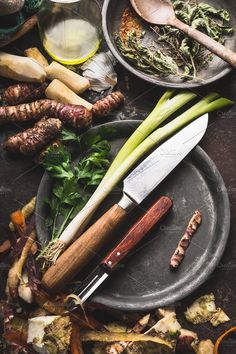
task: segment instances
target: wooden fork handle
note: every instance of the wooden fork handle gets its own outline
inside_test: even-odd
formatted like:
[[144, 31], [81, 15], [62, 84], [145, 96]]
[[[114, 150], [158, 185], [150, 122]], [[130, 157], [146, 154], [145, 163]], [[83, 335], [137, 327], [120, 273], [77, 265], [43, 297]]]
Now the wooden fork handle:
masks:
[[235, 68], [236, 68], [236, 53], [231, 50], [218, 42], [211, 38], [207, 35], [188, 25], [176, 18], [172, 18], [169, 24], [179, 29], [208, 49], [212, 52]]
[[117, 229], [127, 217], [128, 212], [117, 204], [108, 211], [94, 224], [70, 246], [58, 259], [55, 264], [49, 268], [43, 277], [41, 284], [48, 292], [55, 292], [60, 290], [70, 282], [75, 276], [94, 256], [99, 255], [100, 250], [106, 245], [107, 245]]

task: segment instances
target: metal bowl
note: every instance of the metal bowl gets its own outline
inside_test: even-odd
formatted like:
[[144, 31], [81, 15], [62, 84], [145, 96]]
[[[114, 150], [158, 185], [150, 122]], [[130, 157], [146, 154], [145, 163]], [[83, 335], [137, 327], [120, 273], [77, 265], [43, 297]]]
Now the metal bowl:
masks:
[[[115, 57], [128, 71], [142, 79], [154, 84], [165, 87], [180, 88], [187, 88], [200, 87], [216, 81], [228, 74], [232, 69], [226, 62], [214, 55], [213, 59], [206, 68], [202, 69], [199, 73], [199, 79], [196, 79], [185, 81], [177, 77], [171, 76], [162, 77], [157, 75], [150, 75], [136, 68], [125, 58], [121, 54], [115, 42], [115, 34], [119, 32], [121, 18], [123, 11], [130, 5], [129, 0], [105, 0], [104, 3], [102, 12], [103, 16], [103, 30], [105, 38], [109, 48]], [[224, 8], [229, 11], [231, 18], [231, 26], [236, 29], [236, 17], [235, 4], [234, 0], [209, 0], [206, 2], [219, 8]], [[227, 38], [225, 45], [233, 50], [236, 50], [236, 34]]]

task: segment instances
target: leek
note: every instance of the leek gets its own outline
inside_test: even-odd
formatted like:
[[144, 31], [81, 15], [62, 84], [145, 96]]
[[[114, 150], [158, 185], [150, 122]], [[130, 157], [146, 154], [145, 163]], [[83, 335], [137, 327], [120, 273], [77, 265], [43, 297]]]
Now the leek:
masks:
[[197, 96], [194, 92], [183, 92], [178, 94], [174, 97], [170, 99], [173, 93], [173, 90], [168, 90], [161, 98], [154, 109], [149, 115], [139, 126], [123, 146], [117, 155], [112, 163], [99, 187], [100, 188], [107, 179], [111, 177], [116, 170], [133, 150], [151, 133], [161, 124], [174, 113]]
[[[155, 130], [155, 127], [160, 124], [169, 116], [183, 105], [196, 96], [194, 93], [181, 93], [169, 100], [168, 95], [164, 97], [163, 102], [156, 106], [154, 110], [149, 116], [139, 127], [128, 140], [119, 153], [107, 173], [103, 180], [85, 206], [66, 228], [60, 237], [50, 250], [48, 254], [48, 260], [54, 262], [58, 256], [73, 240], [75, 235], [79, 236], [88, 223], [91, 217], [102, 202], [113, 189], [139, 160], [145, 154], [161, 142], [195, 119], [206, 113], [231, 105], [233, 102], [225, 98], [221, 98], [218, 93], [211, 93], [180, 115], [162, 127]], [[174, 102], [173, 106], [168, 103]], [[157, 112], [161, 115], [156, 117]], [[140, 127], [142, 132], [144, 134], [140, 134]], [[144, 122], [149, 122], [150, 126]], [[159, 122], [154, 123], [155, 119]], [[138, 141], [137, 144], [136, 137]]]

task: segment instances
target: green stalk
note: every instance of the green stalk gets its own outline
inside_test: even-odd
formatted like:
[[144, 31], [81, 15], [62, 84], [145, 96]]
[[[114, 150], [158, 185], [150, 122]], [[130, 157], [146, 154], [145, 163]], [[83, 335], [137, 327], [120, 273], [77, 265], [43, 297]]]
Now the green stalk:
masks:
[[149, 115], [139, 126], [123, 146], [115, 158], [107, 172], [100, 186], [101, 187], [104, 181], [111, 177], [116, 170], [124, 161], [135, 148], [162, 123], [174, 113], [197, 96], [194, 92], [183, 92], [178, 94], [170, 99], [173, 94], [173, 90], [168, 90], [160, 99], [154, 109]]
[[106, 197], [110, 192], [117, 184], [130, 170], [138, 161], [141, 157], [153, 148], [158, 144], [169, 137], [175, 133], [180, 129], [195, 119], [205, 114], [224, 107], [231, 105], [233, 102], [227, 99], [218, 97], [220, 96], [216, 93], [211, 93], [200, 101], [192, 107], [176, 118], [164, 126], [158, 129], [151, 134], [131, 153], [114, 173], [110, 182], [110, 184], [107, 180], [106, 187], [102, 189], [104, 190]]
[[140, 158], [154, 147], [165, 139], [169, 137], [181, 128], [200, 116], [206, 113], [231, 105], [233, 102], [224, 98], [219, 98], [219, 95], [215, 93], [211, 93], [202, 99], [192, 107], [169, 123], [155, 131], [143, 141], [130, 153], [119, 167], [113, 173], [111, 178], [106, 180], [106, 183], [97, 189], [83, 209], [71, 222], [64, 231], [59, 239], [60, 242], [67, 246], [72, 242], [75, 234], [79, 235], [87, 224], [97, 208], [101, 203], [113, 189], [140, 159]]

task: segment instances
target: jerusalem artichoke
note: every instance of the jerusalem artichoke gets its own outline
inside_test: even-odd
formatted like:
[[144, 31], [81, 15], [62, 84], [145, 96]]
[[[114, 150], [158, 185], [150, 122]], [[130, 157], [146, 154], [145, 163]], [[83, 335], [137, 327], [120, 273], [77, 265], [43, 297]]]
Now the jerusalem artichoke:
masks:
[[5, 103], [13, 105], [30, 102], [41, 98], [45, 96], [45, 89], [47, 88], [48, 84], [45, 82], [41, 84], [33, 83], [21, 83], [9, 86], [9, 87], [5, 89], [1, 98]]
[[93, 106], [93, 112], [94, 116], [99, 117], [104, 117], [108, 115], [120, 105], [124, 102], [124, 96], [120, 91], [116, 91], [107, 96], [102, 99], [97, 101]]
[[61, 120], [53, 118], [46, 119], [44, 118], [37, 122], [33, 128], [30, 128], [23, 132], [21, 132], [9, 138], [8, 139], [5, 144], [6, 151], [17, 153], [15, 152], [19, 152], [25, 155], [33, 155], [44, 148], [59, 132], [61, 128]]
[[185, 256], [185, 253], [190, 244], [192, 238], [194, 234], [197, 230], [200, 225], [202, 220], [202, 216], [199, 210], [196, 210], [193, 215], [190, 221], [189, 222], [184, 234], [181, 239], [178, 245], [171, 258], [170, 263], [170, 269], [174, 271], [175, 270], [177, 270], [183, 260]]
[[38, 120], [43, 117], [53, 117], [58, 118], [66, 125], [76, 128], [87, 126], [91, 123], [92, 119], [92, 112], [82, 106], [77, 105], [65, 104], [53, 100], [43, 99], [45, 100], [40, 100], [30, 103], [22, 104], [15, 106], [0, 107], [0, 124], [29, 121], [30, 120]]

